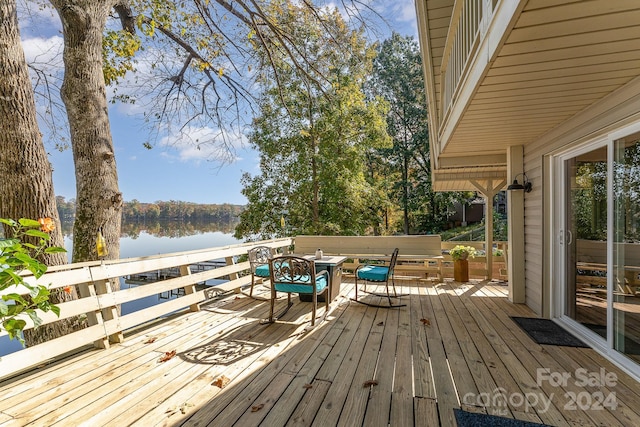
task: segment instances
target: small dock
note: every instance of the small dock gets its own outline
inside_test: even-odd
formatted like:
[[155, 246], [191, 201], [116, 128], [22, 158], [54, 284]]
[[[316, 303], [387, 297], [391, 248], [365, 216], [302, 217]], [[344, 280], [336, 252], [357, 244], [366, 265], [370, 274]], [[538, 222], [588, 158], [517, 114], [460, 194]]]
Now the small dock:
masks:
[[[371, 308], [349, 301], [354, 289], [352, 283], [343, 283], [342, 292], [333, 303], [328, 319], [309, 331], [310, 304], [297, 302], [280, 322], [268, 326], [259, 323], [268, 314], [268, 302], [233, 294], [217, 301], [202, 303], [200, 311], [180, 313], [126, 332], [126, 340], [107, 349], [87, 348], [0, 383], [0, 426], [270, 426], [457, 426], [454, 409], [559, 426], [579, 425], [624, 426], [640, 425], [640, 384], [591, 349], [538, 345], [515, 324], [510, 316], [535, 316], [527, 306], [508, 303], [506, 286], [497, 282], [476, 281], [463, 285], [453, 282], [435, 283], [417, 280], [401, 282], [407, 306], [399, 309]], [[590, 373], [605, 373], [616, 381], [582, 385], [575, 376], [578, 368]], [[541, 368], [551, 375], [571, 374], [569, 380], [558, 384], [539, 374]]]
[[[172, 278], [180, 277], [182, 275], [179, 267], [172, 267], [151, 271], [127, 275], [124, 279], [124, 283], [134, 285], [142, 285]], [[225, 267], [227, 264], [225, 260], [218, 259], [216, 260], [202, 261], [188, 266], [192, 273], [198, 273]], [[206, 281], [201, 284], [206, 285]]]

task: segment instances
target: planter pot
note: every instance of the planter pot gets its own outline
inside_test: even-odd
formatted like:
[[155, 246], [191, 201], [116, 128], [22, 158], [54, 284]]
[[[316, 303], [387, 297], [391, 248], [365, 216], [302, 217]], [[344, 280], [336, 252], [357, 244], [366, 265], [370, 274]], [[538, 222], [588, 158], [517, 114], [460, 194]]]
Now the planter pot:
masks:
[[453, 262], [454, 266], [454, 280], [458, 282], [469, 282], [468, 260], [464, 260], [460, 259]]

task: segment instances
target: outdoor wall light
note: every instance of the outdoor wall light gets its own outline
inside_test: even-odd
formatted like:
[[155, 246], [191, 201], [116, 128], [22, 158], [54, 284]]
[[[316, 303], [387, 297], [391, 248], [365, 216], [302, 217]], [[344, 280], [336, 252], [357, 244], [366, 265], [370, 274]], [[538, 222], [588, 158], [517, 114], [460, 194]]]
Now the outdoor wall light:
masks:
[[[531, 192], [532, 188], [532, 184], [524, 173], [519, 173], [521, 174], [517, 174], [512, 184], [510, 184], [507, 188], [508, 191], [515, 190], [524, 190], [526, 193]], [[522, 175], [523, 177], [523, 182], [521, 185], [518, 181], [517, 178]]]

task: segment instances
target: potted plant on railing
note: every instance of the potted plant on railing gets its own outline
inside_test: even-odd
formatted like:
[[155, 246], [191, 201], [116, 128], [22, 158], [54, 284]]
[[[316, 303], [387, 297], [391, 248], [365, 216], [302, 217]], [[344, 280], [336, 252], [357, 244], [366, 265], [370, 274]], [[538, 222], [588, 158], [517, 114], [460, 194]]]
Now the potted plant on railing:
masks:
[[471, 246], [458, 245], [451, 249], [449, 253], [451, 255], [454, 265], [454, 280], [458, 282], [469, 282], [468, 263], [468, 258], [474, 258], [476, 254], [476, 249]]

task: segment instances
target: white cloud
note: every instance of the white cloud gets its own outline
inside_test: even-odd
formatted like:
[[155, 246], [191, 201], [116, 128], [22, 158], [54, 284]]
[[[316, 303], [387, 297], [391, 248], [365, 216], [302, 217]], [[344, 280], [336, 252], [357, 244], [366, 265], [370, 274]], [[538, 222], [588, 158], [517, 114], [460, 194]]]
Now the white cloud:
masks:
[[39, 2], [35, 2], [32, 0], [17, 0], [17, 12], [20, 30], [23, 35], [30, 37], [35, 34], [42, 34], [47, 32], [51, 34], [55, 32], [61, 33], [61, 25], [59, 17], [55, 9], [49, 3]]
[[389, 23], [394, 30], [402, 35], [412, 35], [417, 37], [417, 21], [414, 0], [398, 0], [391, 2], [384, 0], [377, 0], [372, 3], [373, 8]]
[[[194, 162], [198, 163], [203, 160], [224, 163], [232, 163], [240, 159], [235, 154], [247, 141], [246, 137], [241, 134], [235, 134], [206, 127], [202, 128], [192, 128], [184, 128], [179, 134], [173, 134], [160, 139], [159, 146], [164, 148], [163, 156], [170, 159], [176, 159], [182, 162]], [[178, 155], [173, 155], [170, 151], [176, 151]]]
[[22, 44], [26, 59], [29, 64], [38, 64], [38, 66], [46, 66], [50, 72], [59, 73], [63, 71], [63, 61], [62, 57], [64, 42], [61, 36], [56, 35], [48, 38], [37, 37], [27, 38], [22, 40]]

